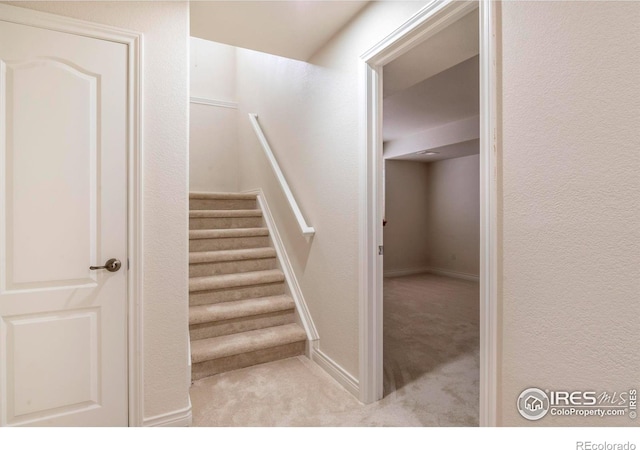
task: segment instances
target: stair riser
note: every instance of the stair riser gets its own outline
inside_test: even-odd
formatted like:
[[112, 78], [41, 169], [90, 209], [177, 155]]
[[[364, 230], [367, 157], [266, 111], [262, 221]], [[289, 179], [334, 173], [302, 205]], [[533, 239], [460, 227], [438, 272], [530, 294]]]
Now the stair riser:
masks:
[[251, 298], [257, 298], [270, 296], [281, 295], [285, 293], [285, 287], [283, 282], [276, 283], [230, 288], [213, 291], [203, 291], [190, 293], [189, 298], [189, 302], [191, 306], [220, 303], [225, 302], [239, 300], [243, 300]]
[[262, 227], [263, 225], [262, 217], [222, 217], [218, 218], [189, 218], [189, 229], [192, 230], [217, 229], [242, 228], [255, 228]]
[[244, 210], [257, 209], [257, 203], [255, 199], [190, 199], [189, 204], [190, 210]]
[[198, 239], [190, 240], [189, 245], [189, 251], [193, 252], [198, 251], [205, 251], [228, 250], [254, 248], [268, 247], [270, 244], [268, 236], [257, 236], [255, 237], [223, 238], [207, 239]]
[[293, 309], [291, 309], [273, 313], [215, 322], [194, 325], [190, 326], [190, 337], [191, 341], [221, 336], [287, 324], [295, 322], [295, 317]]
[[276, 267], [276, 258], [265, 258], [263, 259], [254, 259], [234, 261], [205, 263], [190, 264], [189, 269], [189, 277], [199, 277], [222, 274], [241, 273], [255, 271], [275, 269]]
[[192, 381], [193, 381], [220, 373], [264, 363], [277, 360], [301, 355], [305, 353], [306, 341], [301, 341], [290, 344], [283, 345], [253, 352], [236, 355], [198, 363], [192, 365]]
[[189, 292], [221, 290], [231, 288], [284, 282], [284, 276], [280, 270], [271, 270], [271, 271], [246, 273], [242, 274], [234, 274], [217, 276], [200, 278], [189, 278]]

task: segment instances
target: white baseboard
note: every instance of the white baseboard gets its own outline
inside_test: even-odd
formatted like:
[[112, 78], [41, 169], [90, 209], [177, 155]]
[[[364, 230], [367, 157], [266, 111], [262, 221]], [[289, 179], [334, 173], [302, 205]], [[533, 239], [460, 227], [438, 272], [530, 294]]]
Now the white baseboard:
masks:
[[259, 206], [263, 213], [264, 220], [269, 231], [270, 237], [276, 251], [279, 265], [285, 276], [286, 284], [295, 303], [300, 320], [310, 342], [316, 341], [320, 338], [312, 319], [301, 289], [296, 277], [292, 266], [272, 215], [264, 193], [260, 187], [259, 188], [244, 192], [249, 193], [256, 194]]
[[318, 347], [318, 341], [313, 343], [311, 350], [311, 359], [349, 392], [358, 399], [360, 398], [359, 381], [355, 378], [337, 363], [321, 351]]
[[430, 268], [428, 272], [434, 274], [439, 275], [471, 281], [479, 282], [479, 276], [477, 275], [470, 274], [452, 271], [442, 269], [434, 268]]
[[479, 282], [479, 276], [477, 275], [470, 274], [430, 267], [419, 267], [415, 268], [411, 268], [385, 271], [383, 276], [389, 278], [394, 277], [398, 277], [411, 275], [424, 273], [428, 273], [472, 281]]
[[179, 410], [143, 419], [143, 423], [142, 426], [147, 427], [189, 427], [192, 423], [192, 407], [190, 399], [187, 407]]
[[422, 273], [426, 273], [430, 272], [430, 267], [418, 267], [416, 268], [412, 268], [393, 270], [384, 271], [384, 277], [397, 277], [416, 274]]

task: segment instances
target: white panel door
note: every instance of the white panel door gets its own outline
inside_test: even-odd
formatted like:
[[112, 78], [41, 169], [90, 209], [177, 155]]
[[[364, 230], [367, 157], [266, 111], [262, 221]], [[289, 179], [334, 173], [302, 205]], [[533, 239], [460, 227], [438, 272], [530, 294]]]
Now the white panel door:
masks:
[[[127, 369], [127, 47], [122, 44], [7, 22], [0, 20], [0, 422], [2, 426], [25, 425], [58, 426], [126, 426], [128, 422]], [[101, 266], [112, 257], [122, 261], [119, 271], [90, 270], [90, 266]]]

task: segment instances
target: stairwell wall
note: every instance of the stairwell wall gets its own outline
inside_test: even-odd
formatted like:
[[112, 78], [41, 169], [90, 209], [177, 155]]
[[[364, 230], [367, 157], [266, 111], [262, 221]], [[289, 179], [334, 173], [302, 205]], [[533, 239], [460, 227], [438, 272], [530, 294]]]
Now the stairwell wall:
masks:
[[[261, 187], [265, 193], [320, 337], [320, 350], [354, 378], [358, 379], [359, 317], [359, 210], [361, 149], [359, 73], [359, 56], [403, 23], [427, 2], [374, 2], [368, 6], [306, 63], [248, 50], [237, 49], [237, 90], [240, 107], [239, 132], [240, 166], [240, 190], [248, 190]], [[304, 238], [265, 157], [247, 118], [249, 112], [258, 114], [258, 119], [308, 223], [317, 229], [315, 236], [309, 242]]]
[[[238, 159], [238, 111], [234, 108], [197, 103], [192, 101], [190, 105], [189, 180], [190, 191], [213, 192], [237, 192], [239, 188]], [[236, 103], [236, 48], [231, 46], [191, 37], [189, 41], [190, 45], [190, 95], [206, 101]]]

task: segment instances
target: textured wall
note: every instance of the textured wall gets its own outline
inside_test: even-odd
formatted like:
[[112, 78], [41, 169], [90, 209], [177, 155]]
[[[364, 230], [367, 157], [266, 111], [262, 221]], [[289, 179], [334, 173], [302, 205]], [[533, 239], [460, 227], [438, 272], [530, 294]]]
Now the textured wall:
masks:
[[[373, 2], [306, 63], [246, 50], [238, 50], [238, 94], [241, 107], [239, 122], [241, 158], [241, 190], [261, 186], [265, 191], [321, 339], [321, 350], [357, 378], [358, 366], [359, 232], [359, 173], [363, 159], [361, 154], [359, 78], [359, 56], [401, 24], [423, 6], [425, 2]], [[306, 219], [318, 231], [310, 244], [303, 238], [265, 159], [246, 116], [247, 112], [258, 113], [260, 122]]]
[[188, 406], [187, 334], [188, 326], [187, 178], [188, 132], [188, 3], [182, 2], [18, 2], [19, 6], [114, 26], [144, 33], [144, 275], [144, 417], [148, 418], [182, 409]]
[[638, 83], [640, 79], [640, 2], [503, 2], [502, 7], [502, 131], [503, 191], [502, 390], [500, 421], [503, 425], [639, 425], [627, 418], [594, 418], [546, 417], [538, 422], [529, 422], [520, 417], [515, 406], [520, 391], [531, 386], [553, 389], [622, 391], [638, 386], [640, 369], [640, 326], [640, 151], [640, 91]]
[[191, 191], [206, 192], [237, 192], [239, 183], [238, 164], [237, 124], [238, 110], [193, 103], [190, 105], [189, 178], [189, 187]]
[[[220, 192], [236, 192], [239, 187], [237, 129], [238, 110], [234, 109], [198, 104], [190, 104], [190, 121], [189, 162], [190, 172], [189, 185], [191, 191]], [[190, 37], [190, 96], [220, 101], [236, 102], [236, 51], [234, 47]]]
[[230, 46], [197, 38], [189, 37], [190, 57], [190, 95], [193, 96], [231, 102], [236, 102], [236, 47]]
[[431, 268], [475, 276], [479, 276], [479, 206], [480, 202], [479, 185], [479, 155], [473, 155], [428, 163], [428, 211], [429, 249], [429, 264]]
[[419, 270], [429, 267], [429, 251], [430, 233], [428, 227], [429, 223], [428, 200], [429, 193], [428, 164], [420, 162], [393, 160], [385, 160], [385, 215], [387, 222], [383, 229], [384, 249], [384, 270], [385, 274], [406, 270]]

